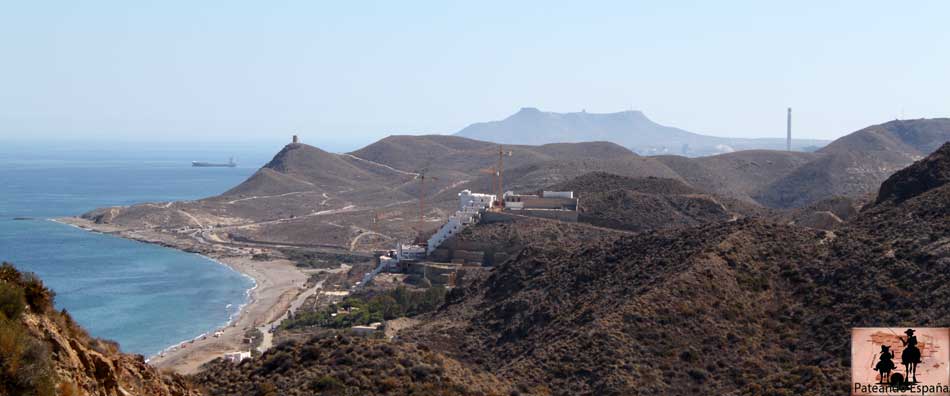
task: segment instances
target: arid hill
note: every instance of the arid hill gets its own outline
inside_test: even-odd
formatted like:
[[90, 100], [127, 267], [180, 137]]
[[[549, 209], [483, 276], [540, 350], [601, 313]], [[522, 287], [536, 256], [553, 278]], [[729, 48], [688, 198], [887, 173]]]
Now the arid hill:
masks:
[[840, 138], [818, 151], [818, 158], [773, 181], [753, 194], [754, 198], [764, 205], [774, 207], [799, 207], [832, 196], [860, 197], [875, 192], [880, 183], [896, 171], [905, 167], [931, 153], [950, 139], [950, 119], [920, 119], [916, 120], [899, 120], [869, 127]]
[[199, 395], [184, 378], [175, 374], [163, 373], [145, 363], [143, 356], [121, 354], [116, 343], [91, 337], [64, 311], [53, 310], [53, 293], [44, 287], [42, 282], [32, 274], [22, 274], [9, 264], [4, 263], [0, 269], [0, 369], [0, 394], [45, 396], [62, 395], [95, 395], [110, 396], [131, 395], [168, 396]]
[[[494, 193], [494, 171], [500, 150], [496, 144], [453, 136], [423, 136], [391, 136], [351, 153], [335, 154], [302, 144], [290, 144], [248, 180], [219, 196], [188, 202], [154, 203], [99, 209], [82, 215], [88, 219], [117, 227], [127, 236], [162, 233], [153, 239], [174, 238], [193, 240], [196, 246], [208, 243], [274, 245], [361, 250], [382, 248], [434, 229], [455, 210], [458, 191], [465, 189]], [[864, 201], [888, 175], [950, 138], [950, 120], [896, 121], [858, 131], [815, 153], [751, 150], [699, 158], [671, 156], [641, 157], [614, 143], [602, 142], [544, 144], [540, 146], [504, 146], [504, 190], [531, 192], [593, 172], [605, 172], [633, 178], [663, 178], [679, 181], [727, 206], [727, 212], [746, 212], [738, 207], [801, 208], [835, 196]], [[804, 213], [800, 223], [825, 227], [837, 221], [820, 210]], [[646, 197], [614, 193], [609, 199], [614, 206], [643, 201]], [[420, 222], [419, 196], [425, 192], [424, 221]], [[681, 201], [672, 207], [690, 206], [693, 199]], [[667, 204], [656, 201], [643, 210]], [[729, 200], [745, 201], [746, 205], [730, 204]], [[694, 224], [686, 220], [673, 223]]]
[[602, 192], [614, 190], [626, 190], [644, 193], [670, 195], [702, 194], [704, 191], [689, 185], [677, 179], [652, 177], [636, 178], [623, 176], [609, 172], [595, 171], [580, 176], [548, 187], [547, 190], [560, 191], [573, 191], [579, 194]]
[[208, 364], [206, 368], [193, 379], [201, 385], [206, 396], [255, 395], [423, 395], [443, 396], [458, 395], [508, 395], [511, 386], [484, 372], [476, 373], [458, 362], [422, 345], [346, 336], [316, 336], [304, 342], [293, 341], [281, 344], [259, 358], [236, 365], [219, 359]]
[[[498, 159], [498, 144], [455, 136], [435, 135], [424, 135], [420, 136], [389, 136], [349, 154], [400, 169], [413, 171], [426, 168], [433, 172], [454, 171], [469, 175], [478, 174], [478, 170], [493, 167]], [[503, 150], [512, 154], [505, 157], [505, 168], [512, 169], [529, 164], [541, 163], [556, 160], [570, 160], [594, 158], [605, 159], [614, 159], [635, 156], [630, 150], [613, 143], [598, 141], [590, 141], [581, 143], [554, 143], [535, 146], [523, 145], [505, 145]]]
[[749, 219], [685, 229], [626, 234], [537, 219], [469, 228], [457, 237], [473, 241], [503, 244], [517, 236], [520, 249], [483, 280], [450, 294], [450, 301], [439, 312], [428, 314], [424, 324], [408, 330], [406, 339], [437, 349], [462, 362], [468, 362], [535, 393], [568, 394], [848, 394], [850, 387], [849, 335], [851, 327], [889, 325], [950, 326], [950, 311], [939, 297], [950, 293], [946, 275], [950, 269], [950, 186], [937, 181], [924, 191], [905, 180], [938, 173], [949, 164], [938, 154], [887, 180], [905, 200], [885, 199], [865, 209], [850, 222], [832, 232]]
[[799, 167], [817, 158], [817, 154], [811, 153], [761, 150], [750, 150], [692, 159], [678, 156], [660, 156], [655, 158], [673, 170], [689, 184], [702, 190], [751, 202], [757, 202], [753, 197], [755, 192], [790, 173]]
[[849, 220], [855, 217], [866, 200], [855, 199], [839, 196], [821, 200], [802, 208], [797, 208], [779, 215], [780, 221], [784, 221], [789, 223], [801, 226], [825, 230], [832, 230], [844, 224]]
[[880, 204], [890, 201], [899, 203], [917, 196], [930, 190], [942, 187], [950, 181], [950, 144], [945, 144], [927, 158], [899, 171], [883, 183], [875, 203]]
[[[206, 242], [331, 247], [342, 249], [366, 250], [391, 246], [395, 241], [411, 239], [418, 229], [420, 188], [425, 188], [427, 199], [424, 229], [433, 229], [457, 207], [457, 193], [465, 188], [481, 191], [491, 191], [493, 169], [498, 160], [498, 145], [450, 136], [392, 136], [350, 154], [333, 154], [305, 144], [289, 144], [248, 180], [219, 196], [188, 202], [154, 203], [94, 210], [82, 216], [99, 223], [117, 226], [130, 236], [134, 233], [164, 233], [180, 238], [193, 238], [198, 245]], [[590, 142], [505, 147], [506, 187], [534, 189], [575, 177], [587, 171], [612, 169], [634, 175], [676, 177], [675, 173], [654, 160], [637, 156], [628, 150], [613, 143]], [[419, 175], [426, 174], [424, 186]]]
[[652, 177], [642, 178], [632, 178], [601, 172], [594, 172], [548, 187], [547, 190], [574, 191], [579, 199], [579, 221], [599, 226], [634, 231], [691, 226], [707, 223], [725, 222], [752, 215], [765, 215], [765, 209], [746, 202], [705, 193], [678, 180]]

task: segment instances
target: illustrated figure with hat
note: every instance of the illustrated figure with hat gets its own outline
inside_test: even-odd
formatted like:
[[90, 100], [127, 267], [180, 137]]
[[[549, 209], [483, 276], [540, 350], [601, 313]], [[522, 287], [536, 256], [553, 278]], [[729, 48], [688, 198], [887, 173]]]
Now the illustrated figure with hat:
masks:
[[899, 337], [902, 343], [905, 347], [901, 356], [901, 361], [905, 368], [905, 377], [912, 379], [912, 383], [917, 383], [916, 376], [916, 370], [917, 366], [921, 361], [921, 353], [918, 347], [917, 348], [918, 342], [913, 329], [907, 329], [904, 333], [908, 335], [906, 341], [903, 337]]
[[890, 346], [886, 345], [881, 345], [880, 359], [874, 369], [880, 373], [880, 384], [890, 383], [890, 373], [896, 366], [893, 361], [894, 355], [890, 350]]

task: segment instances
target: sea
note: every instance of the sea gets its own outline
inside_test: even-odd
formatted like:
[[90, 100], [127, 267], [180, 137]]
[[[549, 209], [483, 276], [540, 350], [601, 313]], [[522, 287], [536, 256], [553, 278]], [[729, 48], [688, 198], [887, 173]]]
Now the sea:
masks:
[[[283, 143], [225, 146], [213, 144], [65, 143], [57, 145], [7, 142], [0, 145], [0, 260], [12, 263], [21, 270], [35, 272], [54, 293], [57, 309], [65, 309], [93, 336], [117, 341], [123, 351], [151, 356], [172, 345], [188, 340], [227, 324], [247, 300], [253, 280], [209, 258], [168, 248], [85, 231], [51, 220], [58, 217], [79, 215], [94, 208], [150, 202], [192, 200], [219, 194], [240, 183], [270, 159]], [[191, 168], [192, 160], [226, 162], [233, 156], [239, 164], [234, 168]]]

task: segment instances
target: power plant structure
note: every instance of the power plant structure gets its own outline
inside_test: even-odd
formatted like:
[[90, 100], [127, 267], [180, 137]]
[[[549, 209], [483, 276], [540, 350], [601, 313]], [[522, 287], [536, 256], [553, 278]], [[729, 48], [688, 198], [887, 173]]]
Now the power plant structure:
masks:
[[791, 147], [792, 143], [792, 133], [791, 129], [792, 127], [792, 108], [789, 107], [787, 110], [787, 151], [792, 151]]

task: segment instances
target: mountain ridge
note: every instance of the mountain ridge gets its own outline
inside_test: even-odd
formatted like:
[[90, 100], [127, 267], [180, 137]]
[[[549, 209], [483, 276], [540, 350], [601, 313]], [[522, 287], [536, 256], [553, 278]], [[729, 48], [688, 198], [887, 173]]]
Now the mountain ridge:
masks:
[[[752, 149], [785, 149], [785, 139], [780, 138], [770, 139], [727, 138], [698, 134], [678, 128], [661, 125], [651, 120], [642, 111], [630, 110], [612, 113], [589, 113], [585, 111], [568, 113], [544, 112], [534, 107], [526, 107], [502, 120], [474, 123], [453, 134], [459, 136], [505, 144], [530, 144], [535, 145], [557, 142], [576, 142], [593, 140], [610, 141], [629, 148], [640, 154], [678, 154], [690, 156], [697, 156]], [[812, 149], [828, 142], [816, 139], [793, 139], [793, 149]]]

